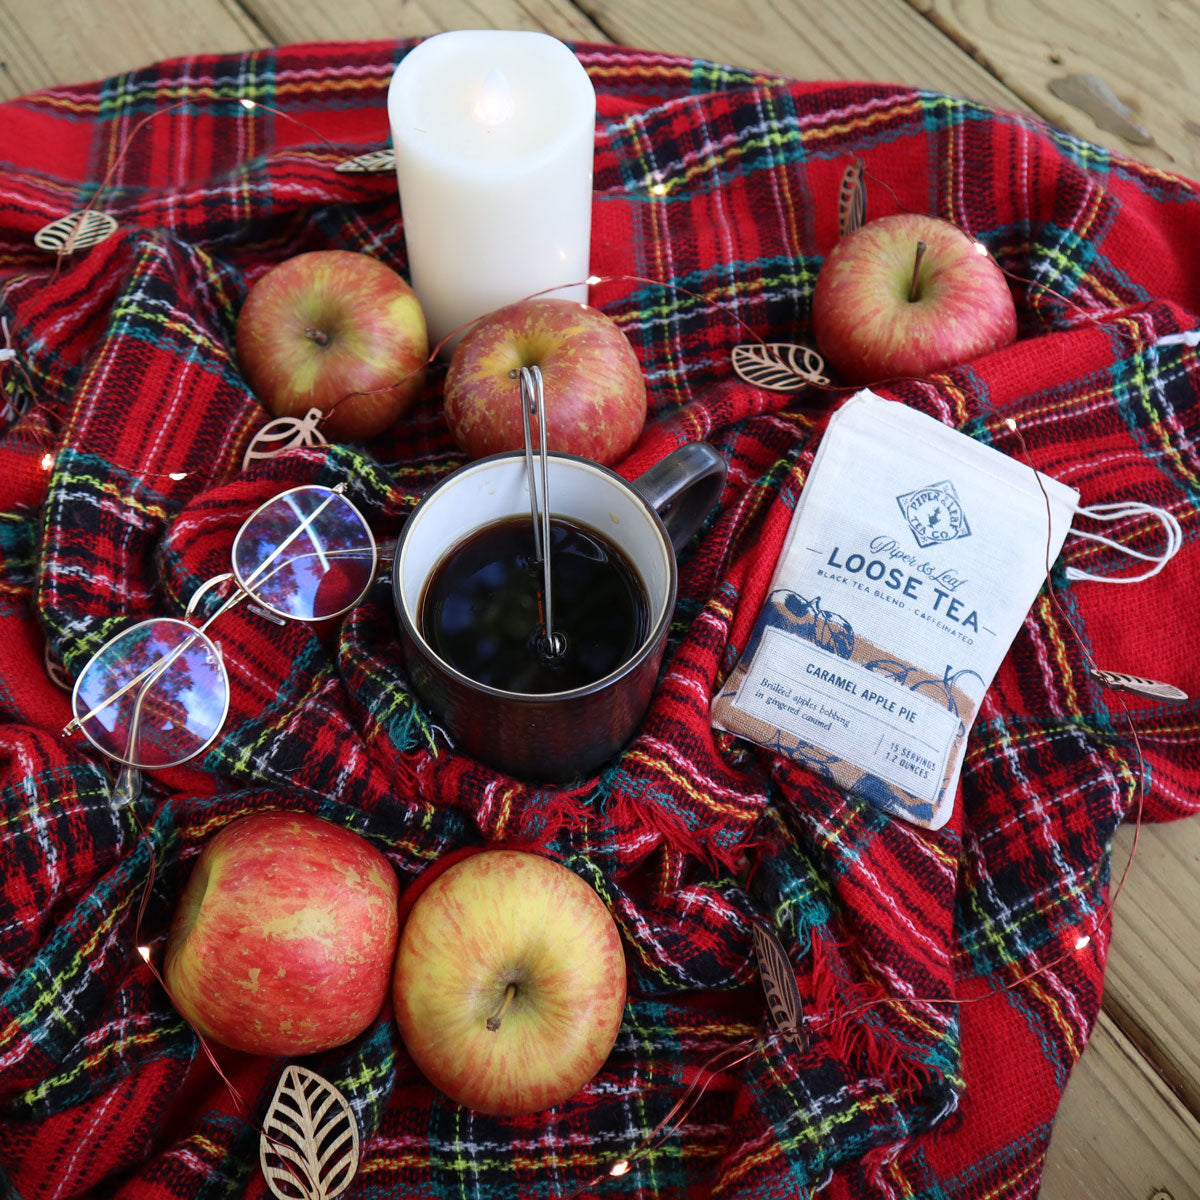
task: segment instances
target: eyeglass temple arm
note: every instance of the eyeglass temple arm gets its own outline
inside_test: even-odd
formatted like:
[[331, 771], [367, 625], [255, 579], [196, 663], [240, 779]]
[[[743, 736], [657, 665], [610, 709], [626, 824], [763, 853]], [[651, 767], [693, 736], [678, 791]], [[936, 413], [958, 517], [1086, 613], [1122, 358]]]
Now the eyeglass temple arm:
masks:
[[[177, 658], [194, 644], [198, 636], [205, 633], [210, 625], [219, 617], [246, 598], [246, 593], [236, 589], [213, 615], [197, 628], [195, 633], [186, 638], [176, 647], [146, 668], [83, 715], [75, 717], [62, 729], [62, 736], [65, 736], [121, 698], [132, 689], [141, 685], [145, 680], [145, 691]], [[137, 705], [140, 710], [140, 698]]]
[[132, 804], [140, 797], [142, 788], [142, 779], [140, 769], [123, 763], [114, 783], [110, 797], [120, 805]]
[[128, 764], [133, 760], [141, 719], [143, 699], [152, 681], [148, 680], [146, 685], [139, 694], [135, 706], [125, 753], [126, 763], [122, 764], [114, 783], [111, 793], [111, 799], [119, 805], [132, 804], [140, 797], [142, 786], [142, 777], [139, 769]]

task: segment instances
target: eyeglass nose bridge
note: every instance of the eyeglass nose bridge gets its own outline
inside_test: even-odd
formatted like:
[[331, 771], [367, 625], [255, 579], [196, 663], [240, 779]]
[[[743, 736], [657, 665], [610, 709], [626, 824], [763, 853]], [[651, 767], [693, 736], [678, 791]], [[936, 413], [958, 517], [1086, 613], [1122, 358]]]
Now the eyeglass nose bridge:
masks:
[[248, 609], [256, 615], [263, 618], [280, 627], [285, 627], [288, 623], [284, 618], [253, 602], [249, 594], [237, 581], [235, 576], [231, 571], [213, 577], [198, 586], [192, 594], [185, 611], [185, 619], [190, 621], [197, 611], [204, 596], [214, 588], [230, 581], [234, 582], [235, 592], [212, 619], [216, 616], [244, 600], [249, 600]]

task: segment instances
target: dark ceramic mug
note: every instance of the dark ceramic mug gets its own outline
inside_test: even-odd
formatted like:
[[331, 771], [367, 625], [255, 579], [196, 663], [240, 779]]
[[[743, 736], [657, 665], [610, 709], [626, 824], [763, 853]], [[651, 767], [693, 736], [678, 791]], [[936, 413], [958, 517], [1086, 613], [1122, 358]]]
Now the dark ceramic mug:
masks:
[[391, 583], [405, 658], [414, 688], [465, 753], [526, 779], [561, 779], [592, 771], [614, 755], [629, 740], [652, 697], [676, 599], [677, 579], [676, 551], [686, 543], [720, 498], [727, 471], [725, 460], [708, 443], [691, 443], [676, 450], [632, 483], [590, 460], [563, 454], [549, 454], [551, 513], [599, 531], [622, 550], [637, 572], [649, 603], [649, 632], [636, 651], [615, 670], [588, 685], [541, 695], [508, 691], [474, 681], [437, 656], [419, 630], [419, 613], [427, 581], [450, 551], [481, 528], [513, 516], [529, 518], [530, 504], [523, 453], [500, 454], [465, 466], [434, 487], [410, 514], [397, 546]]

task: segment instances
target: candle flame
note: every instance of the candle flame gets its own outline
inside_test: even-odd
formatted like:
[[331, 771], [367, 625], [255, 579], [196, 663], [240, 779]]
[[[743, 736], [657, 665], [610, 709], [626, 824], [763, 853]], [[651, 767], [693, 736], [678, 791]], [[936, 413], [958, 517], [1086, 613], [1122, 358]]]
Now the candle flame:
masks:
[[476, 118], [484, 124], [491, 126], [498, 125], [511, 118], [516, 113], [516, 104], [506, 79], [502, 72], [493, 66], [489, 71], [474, 102], [472, 110]]

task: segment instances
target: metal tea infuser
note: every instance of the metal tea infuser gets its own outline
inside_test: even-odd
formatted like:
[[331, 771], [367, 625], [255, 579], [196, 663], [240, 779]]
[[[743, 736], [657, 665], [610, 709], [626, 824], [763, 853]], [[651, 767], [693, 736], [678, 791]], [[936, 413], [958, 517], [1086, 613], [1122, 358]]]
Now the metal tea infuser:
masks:
[[[545, 418], [544, 385], [540, 369], [536, 366], [515, 369], [510, 375], [520, 380], [526, 473], [530, 499], [536, 561], [542, 564], [544, 598], [543, 603], [544, 636], [538, 649], [551, 658], [562, 654], [565, 648], [565, 639], [553, 629], [551, 569], [551, 548], [547, 430]], [[540, 505], [534, 465], [531, 417], [536, 417], [538, 426], [541, 484]]]

